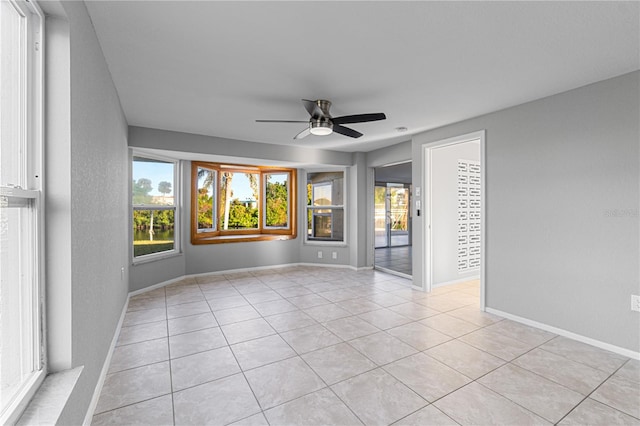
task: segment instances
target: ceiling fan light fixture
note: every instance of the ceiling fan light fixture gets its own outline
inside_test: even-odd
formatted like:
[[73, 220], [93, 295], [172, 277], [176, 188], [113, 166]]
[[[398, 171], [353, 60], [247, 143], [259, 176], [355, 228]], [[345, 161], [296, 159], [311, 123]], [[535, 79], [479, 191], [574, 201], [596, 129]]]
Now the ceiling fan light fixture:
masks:
[[310, 122], [310, 126], [309, 130], [311, 134], [318, 136], [325, 136], [330, 135], [333, 131], [333, 124], [329, 121], [312, 121]]

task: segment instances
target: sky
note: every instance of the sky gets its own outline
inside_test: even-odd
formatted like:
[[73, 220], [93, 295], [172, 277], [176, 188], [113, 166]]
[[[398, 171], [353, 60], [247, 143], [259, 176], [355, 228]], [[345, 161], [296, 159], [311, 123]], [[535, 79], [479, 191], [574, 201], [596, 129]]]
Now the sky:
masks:
[[133, 161], [132, 179], [136, 181], [141, 178], [146, 178], [151, 180], [153, 189], [150, 193], [150, 195], [163, 195], [158, 190], [158, 184], [163, 181], [171, 182], [172, 186], [172, 191], [166, 196], [173, 196], [173, 183], [174, 179], [173, 172], [174, 163], [157, 162]]

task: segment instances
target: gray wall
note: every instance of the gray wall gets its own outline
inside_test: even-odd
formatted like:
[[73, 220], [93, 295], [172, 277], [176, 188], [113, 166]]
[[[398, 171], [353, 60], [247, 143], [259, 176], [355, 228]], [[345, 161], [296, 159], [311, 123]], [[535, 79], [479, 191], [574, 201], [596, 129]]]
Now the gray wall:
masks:
[[[190, 241], [190, 161], [184, 160], [182, 164], [181, 204], [182, 220], [181, 254], [173, 257], [135, 265], [130, 268], [130, 290], [134, 291], [184, 275], [296, 263], [314, 263], [359, 266], [358, 254], [353, 251], [365, 248], [359, 238], [365, 238], [364, 234], [349, 234], [347, 240], [348, 244], [324, 245], [305, 244], [304, 237], [306, 231], [305, 214], [306, 197], [298, 196], [299, 221], [298, 234], [295, 240], [199, 245], [192, 245]], [[354, 197], [347, 196], [347, 211], [355, 213], [348, 215], [348, 230], [357, 224], [358, 198], [365, 195], [354, 192], [358, 182], [348, 180], [358, 178], [357, 165], [364, 171], [364, 155], [325, 150], [286, 146], [268, 145], [250, 142], [131, 126], [128, 141], [130, 148], [158, 150], [178, 158], [260, 165], [262, 161], [285, 163], [289, 166], [312, 166], [324, 169], [346, 170], [348, 193]], [[306, 194], [305, 170], [298, 169], [298, 194]], [[334, 251], [338, 253], [338, 259], [334, 260], [330, 255]], [[318, 260], [317, 251], [323, 251], [323, 258]]]
[[[56, 83], [47, 94], [52, 97], [47, 105], [47, 119], [65, 121], [51, 124], [47, 129], [48, 140], [46, 145], [47, 159], [47, 223], [49, 227], [46, 251], [48, 257], [61, 260], [47, 277], [48, 306], [51, 310], [48, 337], [51, 370], [84, 366], [84, 370], [59, 420], [59, 424], [81, 424], [88, 408], [127, 296], [127, 255], [123, 248], [127, 243], [128, 215], [126, 187], [128, 183], [127, 155], [127, 125], [102, 52], [83, 2], [64, 2], [63, 6], [67, 21], [53, 18], [50, 33], [55, 41], [47, 58], [48, 65], [52, 71], [48, 78]], [[58, 289], [64, 290], [60, 298], [53, 294]], [[59, 314], [64, 317], [60, 322], [51, 317]], [[65, 347], [70, 340], [71, 347], [58, 348], [61, 341]], [[67, 312], [63, 313], [57, 303], [62, 303]], [[124, 266], [125, 272], [123, 280], [120, 271]], [[59, 224], [63, 225], [61, 229], [51, 229]]]
[[459, 144], [436, 148], [432, 152], [432, 169], [431, 173], [432, 179], [432, 216], [433, 284], [436, 285], [467, 278], [479, 277], [479, 270], [462, 273], [458, 272], [457, 242], [458, 234], [458, 200], [457, 196], [458, 174], [458, 159], [480, 161], [480, 142], [468, 142]]
[[[634, 351], [640, 351], [640, 319], [637, 312], [630, 311], [630, 294], [640, 294], [639, 267], [639, 160], [640, 72], [636, 72], [418, 135], [413, 140], [414, 182], [418, 181], [423, 170], [421, 145], [486, 128], [486, 302], [489, 307]], [[414, 217], [414, 265], [422, 261], [423, 220]], [[414, 281], [421, 284], [423, 271], [414, 266]]]

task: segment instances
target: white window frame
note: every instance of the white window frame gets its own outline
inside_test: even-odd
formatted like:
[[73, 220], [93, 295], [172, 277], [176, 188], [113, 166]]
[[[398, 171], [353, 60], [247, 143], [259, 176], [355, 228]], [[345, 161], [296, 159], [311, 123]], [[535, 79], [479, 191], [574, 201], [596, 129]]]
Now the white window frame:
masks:
[[44, 240], [43, 151], [44, 83], [43, 63], [44, 53], [44, 15], [35, 1], [12, 0], [8, 2], [25, 18], [26, 36], [24, 43], [23, 72], [24, 86], [22, 90], [22, 127], [20, 143], [22, 155], [19, 182], [0, 182], [0, 203], [3, 208], [15, 203], [30, 205], [28, 231], [30, 243], [27, 250], [31, 257], [27, 273], [31, 284], [29, 291], [29, 315], [32, 334], [31, 338], [33, 353], [26, 357], [26, 361], [31, 363], [32, 371], [22, 383], [18, 391], [0, 413], [0, 424], [13, 424], [17, 421], [45, 378], [47, 370], [46, 353], [44, 300]]
[[[348, 171], [344, 168], [322, 168], [320, 169], [313, 169], [305, 170], [305, 177], [304, 181], [305, 195], [303, 198], [304, 205], [302, 225], [303, 224], [304, 243], [308, 245], [329, 246], [347, 246], [348, 230], [347, 224], [348, 220], [348, 213], [347, 208], [349, 197], [348, 190]], [[339, 172], [343, 173], [343, 205], [311, 206], [307, 205], [306, 191], [309, 174], [322, 173], [331, 173], [334, 172]], [[309, 210], [316, 210], [319, 209], [329, 209], [333, 210], [340, 209], [343, 211], [343, 236], [342, 240], [328, 240], [309, 238], [308, 229], [308, 214]], [[332, 220], [332, 230], [333, 228], [333, 218]], [[312, 221], [312, 227], [314, 226]]]
[[[150, 262], [181, 254], [181, 207], [181, 161], [177, 159], [135, 150], [131, 150], [130, 159], [130, 174], [129, 185], [132, 185], [133, 175], [133, 162], [135, 157], [146, 158], [144, 159], [155, 160], [174, 164], [173, 179], [172, 187], [174, 195], [174, 202], [173, 206], [166, 205], [146, 204], [133, 204], [133, 186], [129, 187], [129, 200], [131, 206], [129, 218], [131, 261], [133, 265]], [[174, 249], [135, 257], [133, 246], [134, 242], [133, 227], [133, 212], [136, 210], [174, 210]]]

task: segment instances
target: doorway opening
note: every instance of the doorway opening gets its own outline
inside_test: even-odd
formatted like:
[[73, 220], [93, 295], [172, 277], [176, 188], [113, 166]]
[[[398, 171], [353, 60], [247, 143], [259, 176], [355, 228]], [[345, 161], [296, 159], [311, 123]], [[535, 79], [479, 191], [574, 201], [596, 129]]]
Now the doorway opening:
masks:
[[424, 174], [425, 202], [424, 248], [423, 288], [429, 292], [436, 288], [473, 282], [480, 281], [480, 308], [484, 311], [484, 244], [485, 218], [483, 197], [484, 191], [484, 131], [481, 131], [424, 145]]
[[412, 234], [411, 200], [412, 184], [411, 180], [412, 166], [411, 160], [403, 163], [374, 168], [374, 218], [375, 246], [374, 267], [406, 278], [412, 278]]

